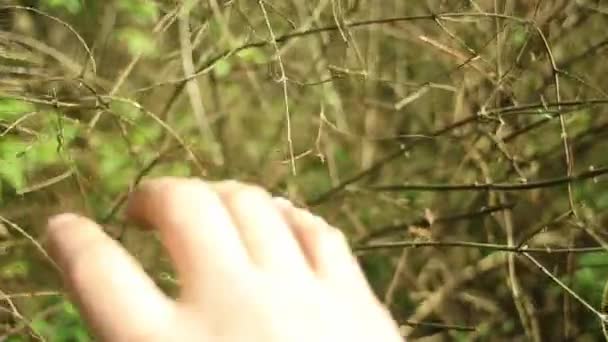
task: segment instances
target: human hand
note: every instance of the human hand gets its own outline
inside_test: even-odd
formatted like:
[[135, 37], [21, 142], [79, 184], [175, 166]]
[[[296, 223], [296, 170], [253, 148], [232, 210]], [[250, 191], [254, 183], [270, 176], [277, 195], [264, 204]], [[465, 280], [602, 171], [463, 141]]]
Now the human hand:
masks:
[[127, 215], [140, 224], [157, 229], [179, 275], [181, 286], [180, 298], [174, 301], [163, 294], [133, 258], [95, 223], [86, 218], [70, 214], [59, 215], [49, 221], [48, 234], [51, 254], [61, 267], [66, 284], [96, 336], [105, 341], [262, 341], [266, 342], [325, 341], [402, 341], [395, 323], [372, 293], [341, 232], [307, 211], [296, 208], [284, 199], [273, 198], [260, 188], [233, 182], [209, 183], [194, 179], [163, 178], [144, 182], [130, 197]]

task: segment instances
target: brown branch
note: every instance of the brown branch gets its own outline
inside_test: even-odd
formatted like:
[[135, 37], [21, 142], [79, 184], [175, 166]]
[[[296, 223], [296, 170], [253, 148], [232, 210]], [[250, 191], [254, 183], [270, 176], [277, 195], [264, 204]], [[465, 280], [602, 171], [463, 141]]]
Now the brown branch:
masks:
[[366, 243], [371, 240], [381, 238], [393, 234], [402, 232], [409, 227], [413, 226], [418, 227], [429, 227], [433, 224], [442, 223], [450, 223], [460, 221], [468, 220], [500, 211], [513, 208], [514, 204], [509, 203], [509, 204], [495, 206], [483, 208], [479, 211], [457, 214], [435, 218], [431, 224], [428, 219], [424, 218], [411, 222], [386, 226], [375, 230], [359, 240], [360, 244]]
[[372, 243], [353, 247], [354, 252], [358, 253], [376, 250], [413, 248], [430, 247], [435, 247], [444, 248], [448, 247], [455, 248], [467, 248], [516, 253], [534, 253], [551, 254], [590, 253], [607, 252], [606, 248], [602, 247], [583, 247], [575, 248], [553, 247], [545, 246], [547, 247], [512, 246], [496, 244], [464, 241], [398, 241], [394, 242]]
[[403, 321], [397, 321], [402, 325], [406, 325], [414, 327], [419, 327], [436, 329], [443, 330], [452, 330], [457, 331], [472, 332], [477, 331], [477, 327], [459, 325], [455, 325], [439, 323], [431, 322], [421, 322], [415, 321], [405, 320]]
[[485, 115], [492, 116], [514, 114], [529, 112], [529, 111], [543, 109], [549, 111], [553, 111], [560, 107], [570, 107], [587, 106], [604, 104], [608, 104], [608, 99], [601, 98], [597, 99], [578, 100], [544, 103], [540, 102], [520, 105], [503, 107], [488, 109], [484, 112], [480, 112], [480, 115]]
[[450, 184], [420, 184], [386, 185], [369, 187], [370, 190], [380, 192], [409, 191], [423, 191], [434, 192], [457, 191], [517, 191], [539, 189], [566, 185], [585, 180], [595, 178], [608, 173], [608, 167], [604, 167], [597, 169], [591, 170], [574, 175], [539, 181], [516, 184], [503, 183], [459, 184], [454, 185]]

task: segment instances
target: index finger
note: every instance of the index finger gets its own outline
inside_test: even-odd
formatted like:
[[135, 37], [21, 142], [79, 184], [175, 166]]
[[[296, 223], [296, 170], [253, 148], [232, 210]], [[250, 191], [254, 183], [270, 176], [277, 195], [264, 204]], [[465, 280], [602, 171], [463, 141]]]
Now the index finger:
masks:
[[175, 306], [155, 285], [135, 260], [115, 241], [103, 232], [100, 226], [86, 218], [71, 214], [63, 214], [50, 219], [47, 230], [50, 254], [62, 270], [65, 282], [72, 295], [79, 305], [83, 315], [97, 335], [103, 340], [117, 341], [128, 340], [143, 340], [140, 338], [153, 336], [165, 326], [172, 324]]

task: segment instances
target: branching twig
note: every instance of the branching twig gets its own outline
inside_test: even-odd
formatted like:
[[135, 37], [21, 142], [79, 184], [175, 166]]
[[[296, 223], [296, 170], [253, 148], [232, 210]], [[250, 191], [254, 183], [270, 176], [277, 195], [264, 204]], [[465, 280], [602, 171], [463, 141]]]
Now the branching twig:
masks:
[[[9, 6], [0, 6], [0, 10], [7, 9], [25, 10], [47, 18], [52, 20], [60, 24], [65, 27], [77, 38], [79, 42], [83, 47], [86, 52], [94, 74], [98, 73], [95, 60], [91, 51], [86, 42], [78, 32], [70, 25], [64, 21], [56, 17], [35, 8], [31, 7], [15, 5], [11, 5]], [[82, 69], [80, 77], [84, 76], [86, 69], [86, 65]]]
[[266, 10], [265, 5], [263, 0], [258, 0], [258, 3], [263, 14], [267, 28], [271, 37], [271, 42], [275, 50], [277, 62], [280, 70], [280, 79], [277, 81], [282, 84], [283, 92], [283, 97], [285, 109], [285, 113], [287, 136], [288, 147], [291, 163], [291, 169], [293, 176], [297, 173], [296, 169], [295, 156], [292, 138], [291, 116], [289, 104], [288, 91], [288, 83], [286, 74], [282, 59], [277, 42], [277, 38], [276, 37]]
[[553, 247], [537, 247], [521, 246], [523, 247], [486, 243], [463, 241], [398, 241], [396, 242], [370, 243], [365, 245], [356, 246], [352, 249], [357, 253], [375, 250], [431, 247], [444, 248], [448, 247], [461, 248], [468, 248], [517, 253], [525, 253], [523, 252], [546, 254], [567, 254], [574, 253], [581, 254], [590, 253], [607, 252], [606, 248], [602, 247], [579, 247], [575, 248]]
[[17, 224], [8, 219], [1, 215], [0, 216], [0, 221], [7, 225], [11, 228], [16, 231], [32, 243], [37, 250], [44, 256], [46, 260], [57, 269], [59, 269], [58, 265], [57, 265], [42, 246], [36, 239]]
[[443, 330], [450, 330], [468, 332], [473, 332], [477, 330], [477, 328], [472, 326], [456, 325], [445, 324], [441, 323], [427, 322], [422, 322], [405, 320], [403, 321], [399, 321], [400, 324], [407, 325], [413, 327], [420, 327], [436, 329]]

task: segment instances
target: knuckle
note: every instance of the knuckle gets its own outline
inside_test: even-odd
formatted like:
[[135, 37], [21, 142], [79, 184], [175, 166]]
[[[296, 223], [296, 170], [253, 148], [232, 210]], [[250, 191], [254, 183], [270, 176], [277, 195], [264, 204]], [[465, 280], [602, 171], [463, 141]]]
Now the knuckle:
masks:
[[239, 182], [231, 180], [220, 183], [220, 191], [227, 199], [232, 200], [241, 201], [267, 199], [271, 198], [270, 194], [263, 188], [257, 185], [247, 183]]
[[208, 187], [202, 180], [196, 179], [179, 179], [171, 178], [169, 179], [161, 179], [157, 186], [158, 186], [157, 190], [160, 196], [157, 197], [160, 202], [160, 209], [179, 209], [192, 202], [209, 196], [210, 191]]

